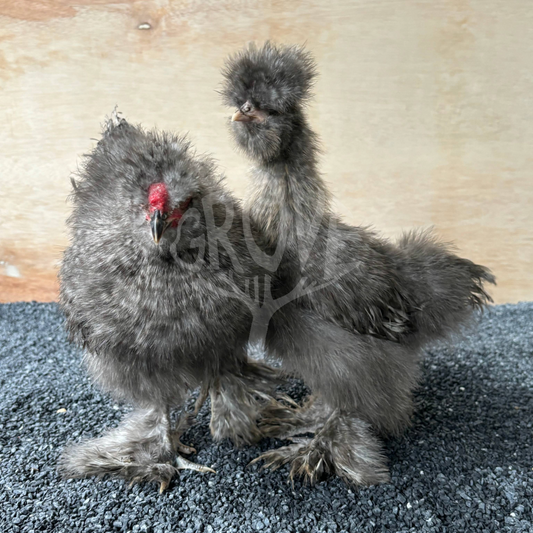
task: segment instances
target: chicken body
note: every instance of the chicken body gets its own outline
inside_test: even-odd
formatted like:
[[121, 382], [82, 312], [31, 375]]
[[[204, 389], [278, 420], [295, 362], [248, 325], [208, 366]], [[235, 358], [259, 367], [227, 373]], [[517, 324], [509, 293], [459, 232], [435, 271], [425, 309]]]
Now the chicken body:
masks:
[[253, 442], [262, 436], [257, 424], [261, 407], [271, 402], [280, 377], [268, 366], [248, 361], [246, 351], [254, 310], [242, 287], [261, 272], [249, 254], [243, 230], [240, 205], [224, 188], [209, 160], [195, 156], [184, 139], [163, 133], [145, 132], [116, 117], [108, 123], [102, 139], [89, 157], [73, 192], [74, 210], [69, 222], [73, 239], [64, 256], [60, 274], [60, 300], [71, 339], [84, 348], [86, 366], [97, 383], [118, 398], [133, 403], [136, 409], [126, 422], [102, 437], [66, 448], [60, 461], [60, 469], [67, 478], [107, 474], [133, 481], [159, 481], [163, 490], [180, 468], [210, 471], [183, 458], [176, 452], [191, 453], [193, 449], [181, 444], [178, 438], [187, 425], [184, 418], [172, 429], [168, 410], [182, 406], [189, 392], [196, 387], [210, 388], [213, 402], [212, 428], [216, 438], [228, 436], [239, 442]]
[[[267, 42], [262, 48], [250, 46], [227, 61], [223, 94], [226, 103], [237, 108], [231, 123], [231, 130], [238, 145], [255, 163], [245, 210], [264, 234], [273, 250], [282, 250], [278, 272], [286, 293], [303, 280], [308, 284], [292, 302], [274, 316], [268, 340], [269, 349], [280, 357], [285, 370], [300, 375], [312, 389], [315, 401], [296, 416], [279, 425], [279, 435], [293, 436], [304, 431], [314, 431], [313, 439], [300, 438], [291, 446], [267, 453], [263, 458], [273, 467], [290, 461], [293, 474], [303, 474], [313, 481], [323, 472], [333, 472], [356, 484], [368, 484], [387, 480], [387, 470], [379, 451], [379, 444], [368, 428], [382, 434], [398, 434], [409, 422], [412, 409], [412, 392], [418, 380], [418, 363], [425, 343], [457, 331], [469, 320], [475, 308], [483, 307], [490, 299], [482, 285], [495, 280], [487, 269], [457, 256], [426, 232], [407, 234], [396, 244], [386, 241], [367, 229], [346, 225], [331, 211], [329, 194], [317, 168], [317, 139], [307, 123], [303, 110], [315, 75], [315, 65], [310, 55], [299, 47], [277, 47]], [[299, 309], [297, 325], [287, 326], [294, 309]], [[287, 321], [279, 320], [286, 311]]]

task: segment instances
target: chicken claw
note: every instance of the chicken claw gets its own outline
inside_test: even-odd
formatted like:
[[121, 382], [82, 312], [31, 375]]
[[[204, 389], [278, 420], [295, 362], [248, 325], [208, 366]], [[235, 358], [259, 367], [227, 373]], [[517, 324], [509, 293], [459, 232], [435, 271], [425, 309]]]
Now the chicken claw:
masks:
[[175, 460], [175, 467], [179, 470], [183, 469], [187, 469], [205, 473], [208, 472], [213, 473], [217, 473], [212, 469], [204, 465], [200, 465], [190, 461], [178, 455]]

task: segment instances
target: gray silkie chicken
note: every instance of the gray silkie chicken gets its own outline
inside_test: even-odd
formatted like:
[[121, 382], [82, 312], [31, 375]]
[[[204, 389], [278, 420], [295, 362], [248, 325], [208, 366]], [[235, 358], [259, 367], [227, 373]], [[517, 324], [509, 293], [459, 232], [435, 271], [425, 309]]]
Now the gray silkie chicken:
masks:
[[[472, 318], [474, 310], [491, 302], [483, 284], [496, 282], [489, 270], [457, 255], [425, 231], [407, 233], [396, 245], [361, 227], [347, 226], [331, 211], [329, 194], [317, 168], [317, 139], [303, 112], [317, 71], [312, 56], [301, 47], [277, 46], [267, 42], [262, 48], [252, 45], [228, 59], [223, 71], [224, 81], [222, 92], [225, 103], [235, 109], [230, 128], [239, 148], [255, 162], [245, 210], [280, 258], [278, 276], [286, 285], [280, 292], [288, 293], [300, 283], [301, 289], [292, 301], [276, 313], [268, 334], [267, 349], [281, 360], [283, 370], [301, 377], [312, 390], [312, 399], [303, 408], [274, 417], [266, 434], [293, 439], [293, 444], [263, 454], [260, 458], [272, 469], [289, 462], [291, 475], [303, 475], [312, 482], [327, 473], [335, 473], [356, 486], [387, 481], [388, 472], [377, 435], [397, 435], [408, 425], [412, 410], [412, 392], [418, 381], [420, 356], [426, 343], [456, 333]], [[297, 324], [289, 324], [295, 308], [300, 311]]]
[[[183, 458], [179, 453], [193, 453], [194, 449], [179, 442], [180, 436], [187, 427], [191, 416], [183, 416], [173, 428], [169, 409], [182, 406], [192, 388], [203, 387], [197, 409], [209, 390], [212, 398], [212, 432], [216, 438], [230, 437], [239, 444], [257, 442], [263, 435], [257, 423], [270, 406], [276, 406], [275, 392], [280, 380], [277, 371], [247, 359], [246, 350], [254, 309], [243, 287], [262, 271], [250, 257], [243, 230], [240, 205], [225, 189], [210, 160], [194, 154], [186, 140], [169, 134], [143, 131], [115, 115], [106, 124], [102, 138], [87, 159], [73, 190], [74, 211], [70, 219], [71, 243], [64, 255], [60, 273], [60, 300], [70, 338], [84, 349], [85, 364], [94, 380], [117, 398], [133, 403], [134, 411], [125, 422], [101, 437], [68, 446], [60, 457], [59, 469], [65, 477], [108, 476], [122, 478], [132, 482], [158, 481], [163, 491], [180, 468], [207, 472], [212, 470]], [[261, 243], [261, 237], [255, 234], [254, 243]]]

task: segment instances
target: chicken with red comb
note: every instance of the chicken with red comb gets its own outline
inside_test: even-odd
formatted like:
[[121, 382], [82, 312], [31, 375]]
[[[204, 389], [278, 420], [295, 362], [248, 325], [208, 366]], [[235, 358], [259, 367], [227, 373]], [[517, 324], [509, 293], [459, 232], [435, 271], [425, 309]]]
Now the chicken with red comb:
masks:
[[[102, 137], [86, 162], [73, 190], [74, 210], [69, 220], [71, 242], [63, 257], [60, 275], [60, 301], [71, 340], [83, 348], [86, 367], [97, 384], [117, 398], [134, 404], [134, 412], [120, 425], [100, 437], [67, 446], [58, 465], [64, 477], [111, 476], [134, 482], [156, 481], [163, 491], [181, 468], [212, 473], [212, 468], [196, 464], [181, 456], [195, 451], [179, 441], [190, 420], [187, 412], [173, 428], [169, 410], [182, 407], [191, 390], [202, 387], [197, 410], [209, 391], [212, 398], [212, 430], [220, 438], [228, 436], [238, 443], [254, 443], [264, 435], [258, 422], [276, 402], [279, 373], [262, 363], [249, 361], [246, 350], [253, 318], [252, 298], [246, 297], [245, 286], [263, 271], [249, 255], [239, 203], [228, 193], [209, 158], [196, 156], [185, 138], [162, 132], [145, 131], [116, 116], [107, 123]], [[262, 237], [251, 229], [250, 237], [257, 246]]]

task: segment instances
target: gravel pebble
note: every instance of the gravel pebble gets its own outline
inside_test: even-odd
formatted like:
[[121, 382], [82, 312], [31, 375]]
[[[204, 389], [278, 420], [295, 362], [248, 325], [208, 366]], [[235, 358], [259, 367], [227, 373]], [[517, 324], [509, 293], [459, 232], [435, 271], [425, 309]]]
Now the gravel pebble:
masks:
[[[215, 475], [184, 472], [162, 496], [155, 485], [137, 485], [130, 489], [121, 480], [61, 480], [56, 471], [57, 458], [66, 442], [100, 434], [105, 428], [117, 425], [129, 408], [115, 403], [90, 383], [81, 365], [81, 352], [67, 343], [60, 313], [56, 304], [19, 303], [0, 306], [0, 532], [15, 532], [186, 532], [261, 533], [358, 532], [533, 532], [533, 303], [497, 306], [483, 314], [478, 327], [461, 341], [433, 346], [427, 353], [412, 426], [403, 437], [386, 441], [385, 450], [391, 465], [391, 484], [357, 490], [331, 478], [311, 488], [298, 481], [287, 484], [287, 467], [275, 472], [263, 472], [259, 466], [247, 467], [248, 462], [262, 451], [282, 443], [272, 440], [238, 450], [226, 442], [214, 444], [210, 438], [208, 405], [202, 410], [198, 422], [182, 439], [199, 451], [192, 459], [215, 468]], [[293, 379], [287, 389], [296, 396], [305, 390]]]

